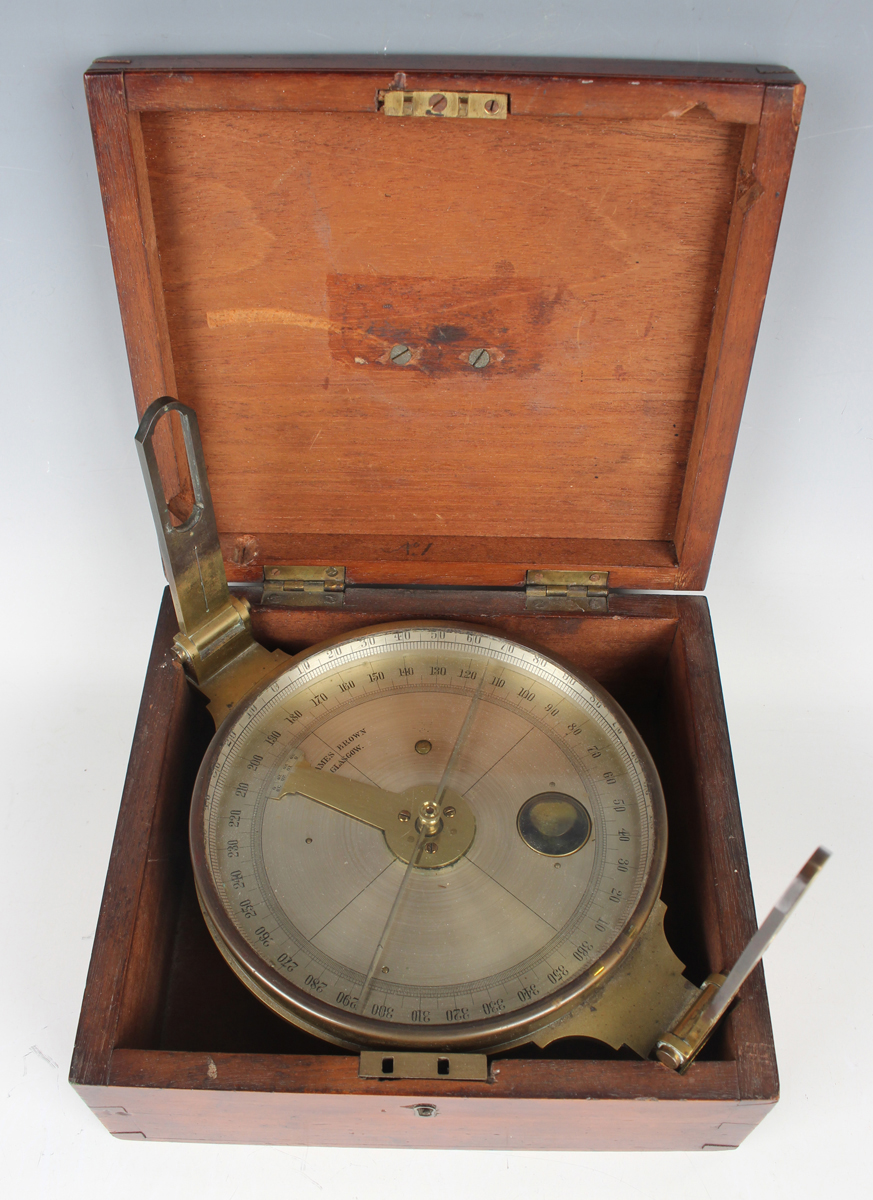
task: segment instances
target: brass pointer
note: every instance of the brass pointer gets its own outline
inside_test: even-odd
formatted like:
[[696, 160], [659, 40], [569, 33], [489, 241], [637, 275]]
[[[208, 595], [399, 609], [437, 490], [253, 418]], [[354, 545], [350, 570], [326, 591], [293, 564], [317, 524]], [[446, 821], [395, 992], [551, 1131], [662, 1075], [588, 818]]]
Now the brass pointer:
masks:
[[[476, 825], [472, 810], [466, 800], [456, 792], [432, 784], [418, 785], [396, 793], [346, 777], [313, 768], [299, 751], [292, 761], [277, 801], [291, 795], [301, 795], [382, 831], [389, 848], [400, 861], [409, 863], [416, 851], [417, 840], [424, 839], [418, 867], [429, 868], [446, 866], [460, 858], [469, 848], [475, 835]], [[442, 804], [437, 798], [442, 788]]]

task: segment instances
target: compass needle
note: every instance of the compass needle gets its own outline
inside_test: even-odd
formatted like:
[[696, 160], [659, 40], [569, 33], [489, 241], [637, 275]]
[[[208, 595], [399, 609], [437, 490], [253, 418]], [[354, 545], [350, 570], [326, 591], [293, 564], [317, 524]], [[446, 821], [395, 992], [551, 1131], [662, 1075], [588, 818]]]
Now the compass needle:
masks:
[[433, 847], [432, 853], [436, 853], [439, 847], [438, 840], [443, 829], [442, 814], [447, 785], [469, 732], [481, 697], [482, 687], [487, 676], [485, 670], [480, 666], [481, 680], [471, 702], [433, 798], [426, 799], [421, 803], [417, 822], [418, 834], [413, 853], [409, 860], [365, 978], [361, 993], [361, 1007], [365, 1008], [373, 983], [374, 978], [402, 901], [406, 896], [413, 869], [418, 866], [426, 846]]

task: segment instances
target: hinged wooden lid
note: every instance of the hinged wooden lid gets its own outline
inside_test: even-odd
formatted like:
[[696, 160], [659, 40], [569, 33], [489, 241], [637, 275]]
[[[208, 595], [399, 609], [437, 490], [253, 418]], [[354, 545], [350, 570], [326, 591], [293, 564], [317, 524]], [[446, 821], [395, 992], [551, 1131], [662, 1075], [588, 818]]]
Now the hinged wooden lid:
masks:
[[225, 559], [231, 579], [259, 578], [269, 564], [340, 564], [351, 582], [520, 585], [528, 568], [608, 570], [610, 587], [701, 588], [706, 580], [752, 360], [802, 105], [803, 85], [784, 68], [539, 60], [145, 58], [98, 61], [86, 76], [97, 158], [138, 411], [165, 393], [197, 410]]

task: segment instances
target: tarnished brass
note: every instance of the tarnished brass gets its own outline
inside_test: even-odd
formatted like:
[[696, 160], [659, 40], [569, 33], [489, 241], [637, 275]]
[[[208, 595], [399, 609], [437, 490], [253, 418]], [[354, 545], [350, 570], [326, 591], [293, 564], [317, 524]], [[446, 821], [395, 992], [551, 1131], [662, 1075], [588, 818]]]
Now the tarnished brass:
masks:
[[442, 91], [430, 91], [390, 90], [379, 92], [379, 102], [385, 115], [396, 117], [402, 116], [444, 118], [468, 118], [498, 120], [505, 120], [508, 115], [508, 94]]
[[660, 1061], [681, 1072], [685, 1071], [703, 1047], [742, 986], [791, 912], [830, 856], [830, 851], [820, 846], [807, 861], [746, 946], [727, 976], [716, 974], [709, 976], [700, 995], [686, 1012], [657, 1040], [656, 1055]]
[[[583, 1003], [634, 947], [634, 929], [643, 927], [660, 893], [665, 851], [663, 798], [645, 746], [598, 684], [495, 632], [449, 622], [409, 622], [354, 631], [306, 652], [237, 712], [205, 757], [190, 819], [197, 891], [221, 949], [248, 986], [285, 1018], [349, 1048], [480, 1051], [521, 1045]], [[596, 833], [574, 853], [561, 857], [532, 852], [519, 835], [515, 817], [524, 803], [546, 790], [574, 796], [592, 816]], [[459, 857], [450, 829], [462, 830], [462, 800], [475, 815], [475, 834]], [[420, 808], [443, 786], [439, 832], [430, 836]], [[290, 765], [301, 764], [299, 750], [314, 769], [294, 785]], [[422, 739], [433, 744], [427, 756], [415, 750]], [[267, 954], [257, 929], [270, 938]]]
[[684, 966], [669, 946], [662, 926], [667, 907], [659, 900], [642, 929], [637, 932], [628, 927], [624, 934], [635, 942], [632, 948], [602, 986], [585, 996], [583, 1003], [557, 1022], [537, 1032], [532, 1040], [542, 1048], [563, 1037], [582, 1036], [595, 1038], [617, 1048], [627, 1045], [643, 1057], [650, 1055], [663, 1031], [671, 1026], [701, 993], [683, 974]]
[[[248, 603], [229, 594], [196, 419], [191, 409], [166, 396], [154, 402], [145, 413], [135, 437], [157, 532], [165, 571], [172, 595], [180, 630], [175, 639], [175, 652], [198, 688], [207, 695], [216, 725], [242, 696], [288, 661], [288, 656], [278, 650], [271, 653], [252, 638]], [[180, 418], [194, 501], [190, 516], [177, 526], [171, 516], [160, 475], [152, 439], [160, 421], [174, 411]]]
[[539, 611], [588, 611], [602, 613], [608, 611], [608, 572], [604, 570], [586, 571], [530, 570], [526, 574], [526, 608]]
[[[420, 868], [435, 869], [455, 862], [470, 849], [476, 831], [476, 823], [470, 806], [461, 795], [447, 790], [443, 796], [450, 801], [451, 819], [445, 807], [441, 814], [434, 800], [438, 788], [434, 785], [422, 785], [396, 793], [344, 776], [313, 768], [300, 754], [294, 759], [278, 799], [288, 796], [301, 795], [382, 831], [391, 852], [402, 862], [408, 863], [415, 849], [419, 834], [442, 835], [432, 850], [422, 856], [416, 864]], [[417, 814], [414, 824], [410, 819], [410, 814]]]
[[342, 607], [344, 598], [345, 578], [345, 568], [338, 566], [272, 566], [264, 568], [263, 603], [267, 605], [287, 607]]
[[451, 1079], [483, 1082], [488, 1080], [488, 1062], [486, 1054], [436, 1053], [382, 1050], [361, 1052], [359, 1064], [359, 1079], [405, 1079], [428, 1080]]
[[688, 1009], [678, 1020], [669, 1023], [670, 1032], [663, 1033], [657, 1040], [654, 1053], [658, 1060], [676, 1070], [684, 1072], [708, 1040], [715, 1028], [715, 1023], [706, 1019], [705, 1012], [714, 994], [724, 984], [726, 976], [719, 974], [712, 974], [705, 980], [702, 988]]

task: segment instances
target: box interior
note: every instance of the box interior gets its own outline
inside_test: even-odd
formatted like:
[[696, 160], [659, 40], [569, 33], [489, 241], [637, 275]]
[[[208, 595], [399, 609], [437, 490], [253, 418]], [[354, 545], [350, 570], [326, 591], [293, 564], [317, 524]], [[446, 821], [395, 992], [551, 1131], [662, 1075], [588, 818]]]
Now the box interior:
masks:
[[[198, 909], [189, 860], [187, 832], [188, 802], [199, 762], [213, 731], [201, 699], [186, 687], [179, 692], [179, 709], [170, 719], [179, 727], [177, 762], [168, 762], [154, 820], [146, 870], [129, 956], [115, 1046], [124, 1049], [261, 1054], [349, 1054], [286, 1023], [252, 996], [231, 971], [212, 942]], [[721, 964], [718, 928], [706, 928], [713, 901], [704, 892], [713, 882], [694, 867], [706, 855], [693, 784], [692, 752], [671, 665], [677, 653], [677, 618], [673, 602], [661, 602], [662, 616], [547, 617], [508, 612], [487, 622], [596, 676], [626, 709], [652, 752], [665, 786], [670, 834], [663, 898], [668, 906], [666, 926], [671, 945], [686, 964], [688, 977], [698, 983]], [[410, 617], [408, 609], [391, 612], [389, 595], [363, 596], [364, 608], [379, 602], [379, 612], [337, 612], [254, 610], [255, 632], [263, 642], [296, 653], [323, 638], [363, 624]], [[590, 1039], [567, 1039], [542, 1051], [529, 1045], [501, 1056], [556, 1059], [636, 1059], [628, 1049], [617, 1051]], [[721, 1033], [705, 1048], [704, 1059], [731, 1058], [730, 1038]]]

